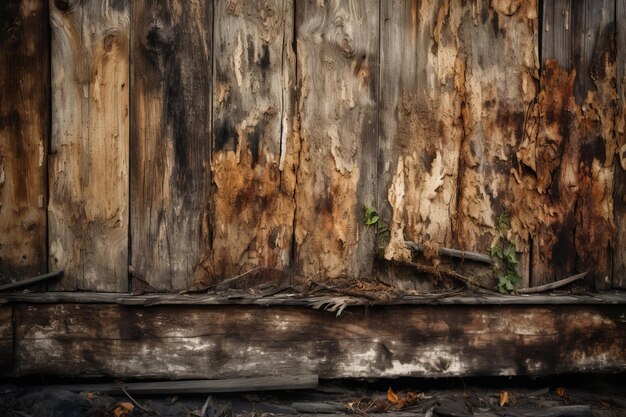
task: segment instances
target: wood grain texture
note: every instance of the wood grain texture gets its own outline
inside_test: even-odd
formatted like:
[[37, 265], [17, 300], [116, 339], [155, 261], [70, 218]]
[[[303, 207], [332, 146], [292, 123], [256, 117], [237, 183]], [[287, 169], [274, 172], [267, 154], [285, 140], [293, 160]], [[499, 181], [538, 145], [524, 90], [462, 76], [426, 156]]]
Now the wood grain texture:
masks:
[[214, 134], [211, 168], [215, 191], [212, 196], [213, 212], [212, 271], [216, 278], [234, 276], [257, 267], [282, 271], [290, 269], [293, 233], [295, 174], [298, 142], [294, 130], [295, 90], [295, 58], [292, 50], [294, 5], [292, 0], [276, 0], [265, 2], [234, 2], [227, 0], [220, 0], [215, 3], [214, 73], [213, 78]]
[[373, 231], [367, 232], [363, 225], [363, 206], [376, 204], [376, 157], [378, 150], [378, 124], [377, 120], [378, 98], [379, 5], [378, 1], [334, 0], [323, 2], [302, 0], [296, 2], [296, 43], [299, 121], [301, 146], [297, 173], [295, 234], [296, 244], [296, 269], [299, 275], [305, 278], [316, 276], [320, 279], [348, 276], [364, 276], [369, 273], [374, 255]]
[[211, 139], [211, 104], [212, 6], [212, 2], [156, 1], [143, 0], [132, 2], [132, 95], [131, 190], [132, 280], [134, 290], [163, 291], [185, 290], [208, 281], [210, 274], [210, 243], [209, 216], [211, 181], [210, 161]]
[[65, 270], [64, 279], [54, 288], [67, 290], [127, 291], [128, 237], [128, 178], [129, 24], [128, 7], [126, 1], [58, 1], [50, 0], [50, 19], [52, 35], [51, 71], [52, 75], [52, 127], [49, 172], [50, 203], [48, 208], [49, 220], [49, 265], [52, 270]]
[[13, 370], [13, 308], [10, 306], [2, 306], [0, 309], [0, 375], [5, 375], [9, 373]]
[[617, 75], [616, 80], [617, 84], [618, 102], [615, 127], [616, 143], [615, 173], [614, 200], [613, 204], [615, 228], [615, 235], [613, 254], [613, 286], [617, 288], [626, 288], [626, 22], [626, 0], [616, 0], [616, 54]]
[[[529, 263], [524, 260], [530, 256], [532, 234], [525, 221], [532, 213], [521, 213], [517, 211], [523, 187], [517, 176], [521, 170], [517, 153], [527, 137], [526, 130], [527, 112], [537, 93], [538, 61], [537, 3], [533, 0], [512, 2], [508, 1], [494, 1], [475, 10], [469, 5], [457, 30], [459, 39], [463, 39], [461, 51], [466, 54], [463, 90], [465, 97], [462, 106], [462, 124], [464, 131], [459, 160], [457, 214], [454, 229], [457, 248], [484, 253], [488, 253], [493, 246], [507, 247], [507, 241], [514, 243], [523, 267], [519, 272], [524, 282], [529, 283]], [[498, 229], [500, 216], [506, 216], [511, 227], [503, 239]]]
[[45, 0], [15, 0], [0, 2], [0, 84], [0, 282], [6, 282], [44, 273], [47, 269], [46, 252], [46, 217], [45, 208], [47, 192], [46, 188], [48, 135], [49, 61], [47, 4]]
[[[625, 329], [622, 306], [416, 306], [357, 308], [345, 310], [338, 318], [332, 313], [297, 307], [268, 307], [240, 306], [200, 307], [162, 306], [149, 308], [108, 305], [59, 304], [55, 305], [15, 305], [16, 329], [16, 374], [23, 375], [40, 373], [83, 377], [101, 375], [118, 377], [169, 378], [218, 378], [262, 376], [303, 373], [314, 373], [323, 378], [362, 377], [494, 375], [535, 375], [574, 372], [618, 372], [626, 366]], [[403, 323], [397, 327], [388, 323]]]
[[[561, 49], [569, 46], [560, 44], [568, 35], [544, 37], [542, 43], [544, 64], [542, 69], [541, 90], [538, 100], [538, 136], [528, 145], [529, 167], [537, 178], [526, 177], [538, 193], [523, 200], [524, 209], [534, 213], [536, 236], [533, 258], [533, 284], [537, 285], [580, 272], [589, 271], [588, 284], [600, 289], [610, 286], [612, 237], [614, 228], [613, 218], [614, 158], [616, 147], [614, 128], [616, 108], [616, 71], [615, 50], [613, 42], [615, 29], [614, 2], [604, 1], [600, 6], [594, 1], [571, 2], [564, 14], [555, 17], [550, 30], [570, 33], [570, 62], [563, 64], [551, 58], [561, 58]], [[543, 34], [547, 32], [549, 19], [544, 21]]]

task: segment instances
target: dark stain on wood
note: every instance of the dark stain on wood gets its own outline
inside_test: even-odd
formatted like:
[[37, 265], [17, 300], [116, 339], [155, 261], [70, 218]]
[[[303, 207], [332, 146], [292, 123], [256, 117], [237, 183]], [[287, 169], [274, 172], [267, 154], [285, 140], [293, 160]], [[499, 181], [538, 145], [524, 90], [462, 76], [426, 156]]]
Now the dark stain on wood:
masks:
[[211, 3], [202, 3], [187, 7], [183, 2], [133, 1], [131, 17], [134, 29], [131, 44], [131, 58], [133, 62], [132, 84], [133, 88], [131, 160], [131, 186], [132, 246], [131, 261], [133, 268], [134, 285], [145, 286], [147, 290], [176, 291], [192, 288], [196, 283], [209, 281], [206, 260], [209, 255], [209, 232], [211, 228], [208, 222], [211, 185], [210, 158], [211, 151], [212, 33], [210, 26], [213, 11]]

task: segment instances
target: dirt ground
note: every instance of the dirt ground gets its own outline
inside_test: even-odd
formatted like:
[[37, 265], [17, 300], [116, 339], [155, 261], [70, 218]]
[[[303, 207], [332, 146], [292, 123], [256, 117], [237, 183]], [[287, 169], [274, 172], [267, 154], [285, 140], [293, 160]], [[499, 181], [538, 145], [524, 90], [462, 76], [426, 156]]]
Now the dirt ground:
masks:
[[[0, 386], [0, 417], [110, 417], [158, 416], [167, 417], [291, 416], [300, 415], [305, 416], [372, 415], [395, 417], [421, 416], [428, 417], [502, 416], [517, 417], [626, 417], [626, 374], [608, 376], [596, 376], [582, 375], [541, 378], [408, 379], [361, 381], [322, 381], [318, 388], [298, 391], [254, 392], [223, 394], [201, 394], [174, 396], [107, 395], [95, 392], [73, 392], [55, 389], [53, 383], [44, 379], [14, 380]], [[67, 384], [81, 381], [62, 381]], [[34, 386], [39, 382], [47, 385]]]

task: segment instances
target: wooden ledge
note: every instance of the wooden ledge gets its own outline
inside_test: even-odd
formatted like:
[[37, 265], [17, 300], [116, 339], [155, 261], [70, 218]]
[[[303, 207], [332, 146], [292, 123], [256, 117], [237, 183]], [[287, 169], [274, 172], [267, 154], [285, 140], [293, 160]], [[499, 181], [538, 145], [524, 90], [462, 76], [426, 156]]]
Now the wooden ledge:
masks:
[[23, 302], [0, 307], [0, 374], [14, 375], [49, 374], [64, 376], [105, 376], [119, 378], [213, 379], [305, 374], [316, 374], [323, 378], [382, 378], [406, 376], [423, 377], [499, 375], [546, 375], [574, 372], [624, 372], [626, 368], [626, 316], [623, 304], [507, 305], [420, 304], [346, 308], [338, 318], [335, 313], [301, 306], [211, 305], [157, 305], [150, 307], [109, 303], [75, 303], [39, 304]]
[[613, 291], [615, 292], [591, 293], [583, 295], [574, 295], [566, 293], [557, 293], [541, 295], [491, 296], [452, 296], [444, 297], [435, 294], [409, 295], [383, 302], [375, 302], [365, 298], [345, 296], [331, 296], [327, 295], [303, 297], [297, 294], [284, 294], [269, 296], [259, 296], [247, 293], [213, 294], [151, 294], [135, 295], [120, 293], [78, 292], [57, 292], [0, 294], [0, 305], [20, 303], [37, 304], [75, 303], [82, 304], [112, 304], [145, 306], [158, 305], [249, 305], [272, 306], [310, 306], [333, 298], [340, 299], [348, 306], [369, 305], [528, 305], [581, 305], [626, 304], [626, 292]]

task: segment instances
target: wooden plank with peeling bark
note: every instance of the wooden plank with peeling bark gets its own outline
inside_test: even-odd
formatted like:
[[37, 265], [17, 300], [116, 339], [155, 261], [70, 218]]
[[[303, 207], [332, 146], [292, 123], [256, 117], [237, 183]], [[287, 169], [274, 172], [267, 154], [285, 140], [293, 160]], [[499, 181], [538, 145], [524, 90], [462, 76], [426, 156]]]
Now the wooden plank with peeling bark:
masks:
[[0, 80], [0, 283], [16, 280], [43, 273], [47, 271], [46, 248], [46, 189], [48, 133], [49, 63], [49, 40], [47, 2], [43, 0], [24, 1], [4, 1], [0, 3]]
[[54, 289], [75, 290], [125, 291], [128, 286], [128, 174], [129, 120], [128, 116], [129, 88], [129, 7], [126, 1], [114, 0], [103, 2], [96, 0], [73, 2], [51, 0], [49, 5], [52, 37], [51, 73], [52, 79], [52, 118], [51, 151], [49, 162], [49, 265], [52, 270], [65, 270], [65, 276]]
[[287, 374], [318, 374], [320, 378], [368, 377], [502, 375], [543, 375], [574, 372], [620, 372], [626, 367], [625, 328], [622, 305], [528, 306], [395, 306], [346, 309], [338, 318], [334, 313], [299, 307], [213, 306], [157, 306], [149, 308], [103, 304], [82, 305], [77, 304], [29, 305], [15, 305], [16, 347], [16, 375], [49, 374], [72, 376], [98, 376], [197, 379], [237, 378]]
[[626, 0], [616, 0], [616, 54], [617, 75], [616, 79], [618, 96], [618, 103], [615, 126], [616, 144], [614, 199], [613, 203], [615, 227], [613, 257], [613, 286], [617, 288], [626, 288], [626, 282], [626, 22]]
[[533, 285], [538, 285], [580, 272], [589, 271], [588, 284], [600, 289], [609, 288], [612, 271], [611, 256], [613, 230], [614, 184], [616, 141], [614, 129], [616, 118], [616, 62], [614, 42], [615, 32], [615, 0], [563, 2], [563, 10], [549, 7], [550, 2], [544, 2], [544, 23], [543, 27], [541, 89], [538, 99], [538, 133], [528, 148], [535, 154], [533, 176], [528, 178], [538, 193], [521, 201], [531, 208], [536, 220], [533, 224], [536, 236], [532, 264]]
[[[521, 267], [518, 271], [524, 283], [529, 283], [528, 259], [534, 232], [528, 228], [527, 218], [535, 213], [518, 211], [520, 196], [527, 192], [525, 183], [520, 177], [523, 171], [518, 152], [527, 138], [526, 134], [528, 111], [537, 94], [536, 85], [539, 65], [537, 51], [537, 3], [533, 0], [516, 2], [500, 1], [483, 2], [481, 8], [468, 4], [458, 26], [454, 30], [460, 40], [459, 52], [465, 56], [465, 69], [461, 86], [463, 97], [460, 123], [464, 132], [460, 146], [458, 181], [458, 192], [454, 230], [456, 247], [487, 254], [494, 245], [506, 248], [510, 243], [515, 246]], [[457, 21], [451, 7], [451, 22]]]
[[263, 268], [273, 278], [290, 268], [293, 236], [295, 169], [297, 146], [293, 115], [295, 104], [295, 59], [292, 49], [294, 25], [292, 0], [276, 0], [265, 2], [235, 2], [220, 0], [215, 3], [213, 98], [213, 146], [211, 168], [215, 189], [212, 197], [213, 207], [212, 272], [216, 278], [234, 276], [256, 268]]
[[296, 44], [298, 99], [298, 111], [300, 126], [300, 144], [296, 191], [295, 247], [295, 266], [299, 275], [305, 278], [316, 276], [318, 280], [343, 276], [365, 276], [369, 274], [374, 256], [374, 237], [372, 231], [366, 231], [363, 222], [363, 206], [376, 204], [376, 157], [378, 150], [378, 104], [379, 2], [372, 0], [332, 0], [324, 4], [311, 0], [297, 0], [296, 5]]
[[131, 195], [131, 231], [132, 239], [131, 262], [132, 283], [134, 290], [161, 291], [185, 290], [206, 282], [210, 276], [210, 237], [209, 214], [211, 182], [210, 159], [211, 142], [212, 2], [159, 1], [139, 0], [131, 4], [132, 28], [131, 54], [132, 66], [132, 90]]
[[13, 368], [13, 308], [10, 306], [2, 306], [0, 309], [0, 374], [7, 374], [11, 372]]

